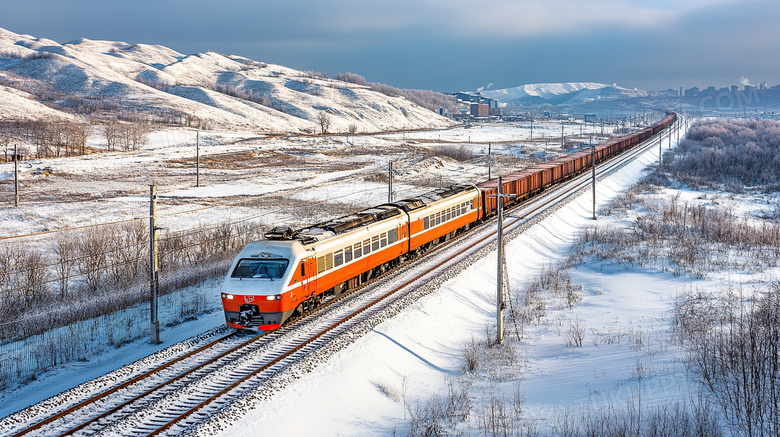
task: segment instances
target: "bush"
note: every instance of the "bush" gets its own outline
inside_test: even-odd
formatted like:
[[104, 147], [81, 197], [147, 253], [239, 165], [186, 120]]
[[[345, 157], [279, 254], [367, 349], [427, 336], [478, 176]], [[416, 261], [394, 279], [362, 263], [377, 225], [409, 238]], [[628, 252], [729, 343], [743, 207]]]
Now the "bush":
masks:
[[665, 168], [670, 174], [686, 183], [709, 186], [715, 184], [729, 191], [739, 191], [746, 186], [764, 186], [769, 190], [780, 190], [780, 122], [769, 120], [752, 121], [738, 120], [708, 120], [694, 124], [685, 138], [676, 149], [665, 156]]
[[713, 402], [721, 407], [729, 424], [737, 435], [757, 436], [780, 435], [780, 283], [774, 282], [762, 290], [758, 290], [751, 295], [745, 296], [733, 290], [728, 290], [717, 298], [691, 292], [684, 294], [678, 299], [675, 310], [678, 341], [684, 346], [686, 353], [686, 364], [707, 392]]

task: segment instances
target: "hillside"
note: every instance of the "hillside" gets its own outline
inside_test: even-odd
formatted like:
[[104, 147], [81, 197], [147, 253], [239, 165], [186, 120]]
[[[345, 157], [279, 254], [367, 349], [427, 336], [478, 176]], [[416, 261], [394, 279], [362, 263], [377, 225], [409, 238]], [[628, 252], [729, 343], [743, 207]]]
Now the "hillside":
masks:
[[511, 88], [483, 91], [481, 94], [512, 106], [526, 106], [547, 104], [554, 105], [572, 105], [581, 104], [603, 100], [617, 100], [641, 97], [647, 97], [648, 93], [642, 90], [625, 88], [615, 85], [610, 85], [599, 83], [584, 82], [580, 83], [557, 83], [529, 84]]
[[317, 74], [214, 52], [186, 55], [162, 46], [82, 39], [63, 44], [51, 40], [0, 30], [0, 120], [26, 118], [71, 119], [84, 116], [160, 122], [206, 128], [236, 129], [275, 133], [318, 133], [322, 131], [321, 114], [327, 114], [329, 132], [367, 132], [449, 126], [451, 121], [402, 97], [389, 96], [372, 90], [370, 86], [335, 80]]

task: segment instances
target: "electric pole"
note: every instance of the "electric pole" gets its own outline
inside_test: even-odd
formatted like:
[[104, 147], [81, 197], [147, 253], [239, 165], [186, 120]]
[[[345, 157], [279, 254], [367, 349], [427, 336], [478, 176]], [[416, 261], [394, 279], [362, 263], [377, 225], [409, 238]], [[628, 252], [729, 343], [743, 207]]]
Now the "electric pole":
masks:
[[492, 165], [491, 158], [491, 142], [489, 142], [488, 153], [488, 163], [489, 169], [488, 180], [491, 180], [491, 163]]
[[562, 122], [561, 127], [561, 149], [563, 149], [565, 148], [564, 131], [564, 126]]
[[158, 277], [158, 269], [156, 223], [156, 187], [153, 183], [150, 187], [150, 274], [150, 293], [151, 297], [150, 316], [150, 340], [152, 344], [160, 344], [159, 330], [158, 309], [158, 288], [159, 284]]
[[502, 189], [502, 176], [498, 176], [497, 195], [490, 195], [491, 197], [495, 196], [497, 199], [497, 278], [497, 291], [496, 298], [497, 300], [496, 315], [497, 330], [496, 335], [496, 343], [500, 345], [503, 341], [503, 311], [504, 307], [503, 296], [503, 266], [504, 262], [503, 233], [503, 197], [515, 197], [515, 194], [503, 194]]
[[393, 163], [394, 162], [390, 161], [388, 167], [388, 203], [391, 203], [393, 200], [392, 188], [393, 182]]
[[14, 207], [19, 207], [19, 201], [18, 178], [18, 145], [15, 145], [14, 148], [14, 178]]
[[596, 220], [596, 170], [595, 149], [595, 145], [591, 143], [591, 153], [592, 153], [591, 157], [592, 161], [592, 180], [593, 202], [593, 217], [592, 215], [593, 220]]
[[199, 131], [196, 131], [196, 187], [199, 187], [199, 165], [200, 161], [199, 156]]

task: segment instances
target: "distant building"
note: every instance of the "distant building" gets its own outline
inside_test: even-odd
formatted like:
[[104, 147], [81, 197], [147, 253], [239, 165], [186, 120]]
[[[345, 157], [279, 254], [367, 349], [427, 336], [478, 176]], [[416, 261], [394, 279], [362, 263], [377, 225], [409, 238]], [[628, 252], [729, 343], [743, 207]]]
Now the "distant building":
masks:
[[685, 90], [685, 97], [698, 97], [700, 92], [699, 88], [697, 87], [692, 87], [692, 88]]
[[676, 97], [678, 96], [678, 92], [676, 90], [672, 89], [669, 89], [665, 90], [655, 91], [651, 91], [647, 94], [652, 97]]
[[583, 120], [586, 122], [593, 122], [597, 121], [597, 115], [595, 114], [586, 114], [583, 116]]
[[458, 92], [453, 94], [452, 94], [458, 101], [463, 102], [475, 103], [486, 104], [490, 108], [498, 108], [498, 104], [499, 102], [495, 99], [484, 97], [479, 94], [475, 94], [462, 92]]
[[490, 115], [490, 109], [489, 105], [482, 103], [472, 103], [471, 106], [471, 115], [475, 117], [486, 117]]

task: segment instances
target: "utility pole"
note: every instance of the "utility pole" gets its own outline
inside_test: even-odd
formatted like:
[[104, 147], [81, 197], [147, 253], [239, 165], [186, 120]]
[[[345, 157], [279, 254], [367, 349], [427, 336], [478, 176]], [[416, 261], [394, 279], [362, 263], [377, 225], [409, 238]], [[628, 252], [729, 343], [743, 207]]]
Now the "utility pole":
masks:
[[565, 145], [564, 126], [562, 122], [561, 127], [561, 149], [565, 149]]
[[496, 343], [500, 345], [503, 341], [503, 311], [504, 307], [503, 296], [503, 265], [504, 261], [503, 234], [503, 197], [515, 197], [514, 193], [504, 195], [502, 191], [502, 176], [498, 176], [497, 194], [490, 197], [497, 197], [497, 254], [497, 291], [496, 298], [497, 300], [496, 315], [497, 330], [496, 335]]
[[394, 189], [392, 188], [393, 182], [393, 162], [389, 160], [388, 171], [388, 203], [391, 203], [393, 200], [392, 190]]
[[156, 220], [156, 187], [153, 183], [150, 187], [150, 268], [150, 293], [151, 297], [150, 318], [150, 340], [152, 344], [161, 344], [159, 334], [158, 305], [158, 270]]
[[491, 172], [492, 168], [491, 153], [492, 146], [491, 142], [489, 142], [488, 153], [488, 163], [489, 169], [488, 180], [491, 180]]
[[592, 166], [592, 180], [593, 202], [593, 217], [592, 215], [593, 220], [596, 220], [596, 171], [595, 148], [595, 144], [591, 143], [591, 150], [592, 156], [591, 154]]
[[662, 163], [662, 148], [663, 134], [663, 130], [660, 130], [659, 133], [659, 168]]
[[533, 142], [533, 121], [531, 121], [530, 126], [530, 141]]
[[196, 187], [199, 187], [199, 165], [200, 161], [199, 156], [199, 131], [196, 131]]
[[14, 148], [14, 178], [14, 207], [19, 207], [19, 201], [18, 178], [18, 145], [15, 145]]

